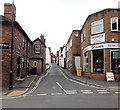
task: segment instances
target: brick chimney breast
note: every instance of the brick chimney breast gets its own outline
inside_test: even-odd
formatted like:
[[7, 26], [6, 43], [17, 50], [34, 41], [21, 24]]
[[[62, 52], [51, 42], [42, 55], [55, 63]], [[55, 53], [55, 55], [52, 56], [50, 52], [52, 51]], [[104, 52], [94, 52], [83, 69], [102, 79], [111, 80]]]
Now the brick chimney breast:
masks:
[[41, 34], [40, 38], [43, 43], [45, 44], [46, 38], [45, 40], [44, 35]]
[[12, 10], [12, 4], [8, 3], [5, 3], [4, 6], [4, 16], [9, 19], [12, 20], [12, 12], [13, 14], [13, 21], [17, 20], [16, 19], [16, 7], [14, 5]]

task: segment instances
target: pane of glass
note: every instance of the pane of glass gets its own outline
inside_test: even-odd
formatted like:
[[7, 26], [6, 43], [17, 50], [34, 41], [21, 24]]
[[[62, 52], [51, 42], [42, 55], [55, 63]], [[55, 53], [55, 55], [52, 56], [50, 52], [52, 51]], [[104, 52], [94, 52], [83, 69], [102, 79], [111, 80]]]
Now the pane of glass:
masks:
[[117, 30], [117, 18], [112, 18], [112, 30]]
[[118, 29], [120, 32], [120, 17], [118, 20]]

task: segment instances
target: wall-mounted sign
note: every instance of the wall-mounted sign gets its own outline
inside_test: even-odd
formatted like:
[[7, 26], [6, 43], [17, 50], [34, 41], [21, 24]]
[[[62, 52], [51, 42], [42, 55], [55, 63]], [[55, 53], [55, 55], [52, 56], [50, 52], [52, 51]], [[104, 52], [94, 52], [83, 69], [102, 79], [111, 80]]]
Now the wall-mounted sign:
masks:
[[9, 43], [0, 43], [0, 49], [9, 49]]
[[106, 72], [106, 77], [107, 81], [114, 81], [114, 76], [113, 72]]
[[112, 49], [110, 48], [114, 49], [112, 48], [116, 49], [120, 48], [120, 43], [104, 43], [102, 44], [90, 45], [83, 49], [83, 53], [84, 53], [90, 50], [95, 50], [108, 48]]
[[100, 34], [92, 36], [91, 37], [91, 44], [93, 44], [105, 42], [105, 34]]

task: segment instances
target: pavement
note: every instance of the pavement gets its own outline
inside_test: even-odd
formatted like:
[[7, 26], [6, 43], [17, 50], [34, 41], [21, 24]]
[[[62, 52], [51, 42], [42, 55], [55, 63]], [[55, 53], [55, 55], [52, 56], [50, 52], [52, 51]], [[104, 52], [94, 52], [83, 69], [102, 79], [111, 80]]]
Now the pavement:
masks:
[[96, 80], [81, 76], [76, 76], [71, 73], [66, 69], [64, 69], [61, 67], [59, 67], [64, 74], [69, 78], [76, 81], [86, 84], [90, 85], [91, 86], [100, 87], [106, 89], [112, 90], [116, 90], [120, 91], [120, 82], [119, 81], [115, 81], [109, 82], [100, 80]]

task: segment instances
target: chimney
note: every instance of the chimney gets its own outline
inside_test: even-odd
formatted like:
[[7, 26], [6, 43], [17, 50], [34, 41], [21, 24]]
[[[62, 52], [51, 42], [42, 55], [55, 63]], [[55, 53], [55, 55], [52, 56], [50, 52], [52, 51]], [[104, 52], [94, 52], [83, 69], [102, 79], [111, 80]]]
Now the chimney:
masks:
[[12, 20], [12, 12], [13, 14], [13, 21], [17, 20], [16, 19], [16, 7], [14, 5], [12, 9], [12, 4], [8, 3], [5, 3], [4, 6], [4, 16], [9, 19]]
[[44, 34], [43, 36], [41, 33], [40, 40], [45, 44]]

